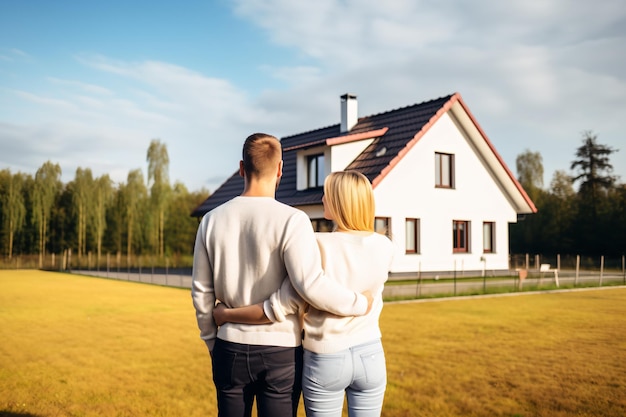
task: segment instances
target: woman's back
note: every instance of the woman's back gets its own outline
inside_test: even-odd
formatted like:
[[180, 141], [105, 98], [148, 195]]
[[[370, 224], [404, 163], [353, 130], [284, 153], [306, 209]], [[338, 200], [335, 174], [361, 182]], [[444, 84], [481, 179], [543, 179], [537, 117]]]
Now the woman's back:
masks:
[[322, 263], [327, 276], [331, 277], [355, 292], [371, 291], [374, 297], [374, 302], [371, 310], [367, 315], [354, 317], [341, 317], [309, 306], [304, 318], [305, 337], [303, 344], [305, 348], [317, 353], [332, 353], [380, 337], [378, 321], [382, 307], [382, 293], [388, 274], [393, 256], [393, 245], [386, 236], [371, 232], [347, 231], [349, 232], [316, 233], [322, 259]]

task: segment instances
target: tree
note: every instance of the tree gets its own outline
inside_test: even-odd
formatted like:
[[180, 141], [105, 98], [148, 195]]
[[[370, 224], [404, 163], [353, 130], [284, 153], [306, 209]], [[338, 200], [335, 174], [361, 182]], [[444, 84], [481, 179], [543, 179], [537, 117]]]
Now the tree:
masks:
[[613, 168], [609, 160], [611, 154], [618, 151], [608, 146], [597, 143], [597, 136], [590, 131], [583, 132], [583, 144], [577, 149], [576, 156], [578, 158], [571, 163], [571, 170], [578, 170], [578, 175], [573, 177], [573, 182], [580, 181], [579, 193], [588, 193], [593, 200], [598, 196], [601, 191], [610, 189], [616, 183], [616, 177], [611, 175]]
[[543, 179], [544, 171], [541, 154], [538, 152], [531, 152], [529, 149], [516, 157], [516, 168], [518, 175], [518, 180], [533, 201], [537, 198], [539, 189], [540, 191], [543, 187]]
[[127, 264], [130, 265], [134, 235], [140, 235], [141, 230], [137, 230], [142, 223], [138, 220], [142, 217], [140, 211], [147, 196], [147, 191], [141, 170], [137, 169], [129, 172], [127, 178], [127, 184], [121, 187], [123, 211], [126, 227], [127, 249]]
[[93, 220], [97, 250], [97, 265], [100, 265], [103, 238], [106, 227], [106, 211], [110, 204], [112, 199], [113, 193], [112, 183], [108, 175], [105, 174], [95, 180], [94, 195], [94, 201]]
[[522, 221], [511, 225], [509, 229], [510, 233], [510, 250], [517, 251], [537, 252], [542, 250], [543, 243], [536, 238], [541, 232], [544, 221], [540, 207], [543, 202], [543, 198], [545, 193], [542, 189], [543, 185], [543, 167], [541, 155], [537, 152], [526, 151], [516, 157], [516, 167], [518, 175], [518, 180], [528, 195], [538, 208], [538, 213], [529, 216], [525, 216]]
[[580, 181], [577, 200], [578, 210], [576, 222], [579, 226], [578, 231], [579, 235], [583, 237], [585, 246], [581, 249], [587, 253], [605, 252], [610, 246], [604, 237], [612, 228], [606, 215], [610, 209], [608, 194], [616, 182], [616, 177], [609, 174], [614, 170], [610, 162], [610, 155], [617, 151], [609, 146], [597, 144], [597, 136], [587, 130], [583, 135], [583, 143], [577, 150], [576, 155], [577, 159], [571, 163], [571, 169], [577, 171], [573, 178], [573, 182]]
[[43, 266], [43, 256], [45, 255], [47, 234], [50, 213], [57, 193], [61, 187], [61, 183], [60, 179], [61, 173], [60, 165], [47, 161], [36, 171], [35, 179], [33, 201], [33, 214], [32, 212], [33, 222], [38, 226], [39, 244], [39, 265]]
[[76, 217], [76, 221], [78, 245], [78, 259], [80, 260], [86, 252], [88, 222], [93, 217], [94, 209], [94, 182], [91, 170], [88, 168], [84, 169], [79, 167], [76, 171], [75, 178], [71, 185], [74, 206]]
[[148, 182], [151, 183], [150, 191], [153, 213], [155, 214], [156, 228], [156, 241], [159, 256], [163, 256], [164, 252], [164, 234], [165, 212], [169, 195], [169, 158], [166, 145], [157, 139], [153, 139], [147, 152], [148, 170]]
[[171, 214], [167, 216], [166, 225], [166, 251], [170, 253], [179, 254], [187, 254], [193, 252], [193, 247], [198, 226], [198, 220], [188, 214], [207, 198], [208, 193], [205, 189], [199, 192], [190, 193], [182, 183], [176, 182], [173, 187], [173, 191], [168, 210]]
[[546, 202], [548, 214], [553, 232], [551, 237], [554, 247], [553, 251], [558, 253], [571, 251], [574, 239], [571, 228], [572, 222], [576, 215], [574, 202], [576, 194], [573, 188], [571, 177], [563, 170], [556, 170], [550, 185], [550, 195]]
[[3, 189], [0, 196], [3, 216], [3, 228], [7, 236], [7, 254], [9, 259], [12, 259], [15, 233], [19, 232], [24, 223], [26, 211], [24, 199], [22, 191], [24, 180], [23, 175], [19, 173], [12, 175], [8, 169], [0, 171], [0, 184], [4, 185]]

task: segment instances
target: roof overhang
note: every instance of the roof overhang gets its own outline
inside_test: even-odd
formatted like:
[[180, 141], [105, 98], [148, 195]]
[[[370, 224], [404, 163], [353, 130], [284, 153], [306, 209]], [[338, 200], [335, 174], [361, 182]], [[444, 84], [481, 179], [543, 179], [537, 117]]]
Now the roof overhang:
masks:
[[452, 117], [461, 127], [466, 134], [468, 139], [486, 166], [495, 177], [498, 183], [518, 214], [523, 214], [536, 213], [537, 209], [534, 204], [521, 185], [507, 166], [491, 142], [478, 124], [458, 93], [450, 99], [449, 113]]
[[354, 142], [366, 139], [370, 139], [379, 137], [383, 135], [389, 130], [388, 126], [383, 128], [369, 131], [323, 139], [310, 142], [289, 147], [283, 148], [283, 151], [290, 151], [308, 148], [323, 145], [330, 146]]

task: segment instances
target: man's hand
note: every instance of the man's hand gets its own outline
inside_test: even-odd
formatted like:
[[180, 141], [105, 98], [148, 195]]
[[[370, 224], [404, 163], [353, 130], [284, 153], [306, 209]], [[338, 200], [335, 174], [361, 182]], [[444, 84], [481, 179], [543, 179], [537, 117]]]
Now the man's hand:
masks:
[[220, 302], [214, 307], [213, 312], [213, 317], [215, 322], [217, 326], [220, 326], [227, 322], [226, 313], [227, 308], [224, 304]]
[[365, 314], [367, 314], [371, 311], [372, 305], [374, 300], [372, 294], [369, 290], [365, 290], [367, 291], [362, 292], [362, 296], [363, 294], [367, 299], [368, 304], [367, 309]]

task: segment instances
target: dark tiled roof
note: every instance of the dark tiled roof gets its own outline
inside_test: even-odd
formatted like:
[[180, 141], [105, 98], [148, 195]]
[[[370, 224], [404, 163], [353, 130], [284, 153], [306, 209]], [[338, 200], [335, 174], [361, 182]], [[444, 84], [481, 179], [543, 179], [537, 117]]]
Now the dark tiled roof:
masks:
[[[375, 140], [355, 159], [344, 169], [360, 171], [374, 182], [409, 143], [445, 105], [454, 95], [448, 96], [374, 115], [359, 118], [357, 123], [346, 135], [363, 133], [388, 127], [387, 132]], [[299, 149], [324, 144], [327, 139], [341, 137], [340, 124], [281, 138], [281, 142], [284, 152], [283, 157], [284, 163], [282, 180], [276, 194], [278, 200], [293, 206], [302, 205], [321, 204], [322, 190], [318, 189], [298, 191], [296, 185], [296, 164], [297, 152], [295, 148]], [[198, 217], [241, 193], [243, 189], [243, 180], [236, 172], [191, 214]]]
[[240, 176], [238, 170], [229, 178], [213, 193], [191, 213], [191, 217], [200, 217], [214, 208], [228, 201], [234, 197], [241, 194], [244, 188], [244, 179]]

